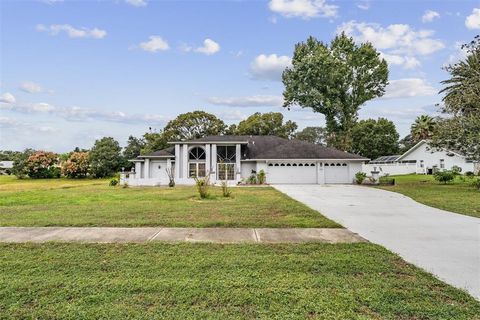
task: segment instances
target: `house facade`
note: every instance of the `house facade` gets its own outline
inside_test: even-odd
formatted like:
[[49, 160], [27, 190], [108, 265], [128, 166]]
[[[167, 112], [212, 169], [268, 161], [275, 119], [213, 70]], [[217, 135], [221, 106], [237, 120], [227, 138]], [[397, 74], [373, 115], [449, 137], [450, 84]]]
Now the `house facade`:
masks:
[[413, 174], [431, 174], [437, 170], [450, 170], [455, 166], [460, 167], [463, 173], [470, 171], [473, 172], [479, 172], [478, 164], [468, 159], [464, 156], [456, 152], [445, 150], [439, 150], [430, 148], [427, 141], [423, 140], [401, 155], [385, 156], [374, 160], [364, 166], [364, 172], [369, 173], [372, 171], [379, 171], [381, 175], [390, 175]]
[[313, 184], [352, 183], [356, 173], [362, 170], [362, 164], [369, 159], [334, 149], [298, 140], [290, 140], [272, 136], [210, 136], [187, 141], [170, 141], [170, 147], [146, 155], [142, 155], [131, 161], [135, 164], [133, 172], [123, 173], [123, 181], [133, 186], [156, 186], [169, 185], [169, 171], [174, 177], [175, 183], [181, 185], [191, 185], [195, 183], [194, 177], [204, 177], [208, 174], [211, 184], [226, 181], [231, 185], [236, 185], [248, 179], [251, 175], [263, 170], [266, 174], [266, 182], [272, 184]]

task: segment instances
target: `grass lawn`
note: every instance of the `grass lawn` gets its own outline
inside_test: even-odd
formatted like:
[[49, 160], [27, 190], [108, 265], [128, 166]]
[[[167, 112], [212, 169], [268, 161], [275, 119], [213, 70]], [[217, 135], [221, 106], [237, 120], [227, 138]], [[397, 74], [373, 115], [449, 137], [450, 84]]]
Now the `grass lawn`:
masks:
[[0, 226], [121, 226], [125, 227], [142, 226], [193, 227], [342, 227], [336, 223], [324, 217], [319, 213], [296, 201], [270, 187], [252, 188], [232, 188], [233, 198], [222, 198], [220, 188], [212, 188], [213, 198], [205, 200], [199, 200], [194, 187], [177, 187], [173, 188], [159, 187], [132, 188], [110, 187], [107, 180], [71, 180], [63, 179], [41, 180], [18, 180], [14, 177], [0, 175]]
[[434, 180], [433, 176], [429, 175], [403, 175], [401, 176], [393, 176], [396, 181], [396, 186], [382, 186], [381, 188], [386, 190], [393, 191], [403, 194], [421, 203], [434, 207], [445, 210], [475, 217], [480, 217], [480, 191], [469, 185], [469, 181], [463, 182], [457, 178], [454, 183], [446, 184], [441, 184]]
[[122, 319], [129, 318], [148, 319], [163, 318], [168, 319], [217, 318], [341, 319], [480, 319], [480, 303], [465, 293], [441, 282], [426, 272], [406, 263], [402, 259], [379, 246], [366, 243], [356, 244], [247, 245], [189, 244], [134, 244], [110, 245], [49, 243], [45, 244], [0, 244], [0, 318], [79, 319]]

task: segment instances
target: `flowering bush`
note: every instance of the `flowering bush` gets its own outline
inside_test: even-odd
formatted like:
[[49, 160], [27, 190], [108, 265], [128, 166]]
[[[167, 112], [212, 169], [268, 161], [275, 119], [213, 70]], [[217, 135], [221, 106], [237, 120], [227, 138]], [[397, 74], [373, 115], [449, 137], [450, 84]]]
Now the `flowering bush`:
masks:
[[88, 152], [73, 152], [63, 164], [62, 169], [62, 174], [67, 177], [72, 178], [82, 178], [86, 177], [90, 166], [89, 156]]
[[54, 153], [50, 152], [41, 151], [37, 151], [29, 156], [25, 164], [26, 169], [27, 173], [30, 178], [56, 178], [60, 177], [60, 169], [56, 166], [58, 163], [58, 155]]

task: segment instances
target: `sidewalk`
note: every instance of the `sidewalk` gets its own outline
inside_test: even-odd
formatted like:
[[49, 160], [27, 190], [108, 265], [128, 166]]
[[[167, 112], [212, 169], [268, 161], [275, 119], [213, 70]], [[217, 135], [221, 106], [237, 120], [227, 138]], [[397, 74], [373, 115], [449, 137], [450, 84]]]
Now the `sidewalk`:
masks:
[[162, 241], [163, 242], [197, 242], [220, 243], [301, 243], [310, 242], [343, 243], [366, 242], [363, 238], [346, 229], [336, 228], [296, 228], [288, 229], [266, 228], [162, 228], [158, 227], [134, 228], [94, 227], [0, 227], [0, 242], [16, 243], [33, 242], [39, 243], [51, 241], [94, 243], [141, 243]]

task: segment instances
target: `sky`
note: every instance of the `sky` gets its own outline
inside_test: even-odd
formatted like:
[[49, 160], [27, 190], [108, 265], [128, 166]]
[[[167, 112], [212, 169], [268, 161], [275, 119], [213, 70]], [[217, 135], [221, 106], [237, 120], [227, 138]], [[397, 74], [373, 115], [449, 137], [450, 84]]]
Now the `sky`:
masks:
[[281, 71], [290, 64], [295, 44], [312, 36], [329, 43], [337, 33], [344, 31], [358, 42], [370, 41], [389, 63], [389, 84], [383, 97], [367, 102], [359, 112], [360, 119], [384, 117], [394, 122], [401, 136], [405, 136], [415, 118], [422, 114], [436, 115], [442, 96], [438, 93], [449, 74], [441, 68], [465, 57], [460, 44], [471, 41], [480, 31], [480, 1], [386, 1], [282, 0], [260, 1], [170, 1], [136, 0], [86, 1], [50, 0], [26, 1], [0, 0], [0, 150], [21, 150], [25, 148], [66, 152], [76, 147], [90, 148], [96, 139], [111, 135], [124, 146], [129, 135], [140, 136], [150, 130], [159, 130], [178, 114], [196, 110], [203, 110], [214, 114], [229, 124], [239, 122], [255, 112], [282, 112], [286, 118], [297, 122], [300, 128], [325, 125], [323, 116], [301, 108], [283, 109]]

